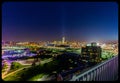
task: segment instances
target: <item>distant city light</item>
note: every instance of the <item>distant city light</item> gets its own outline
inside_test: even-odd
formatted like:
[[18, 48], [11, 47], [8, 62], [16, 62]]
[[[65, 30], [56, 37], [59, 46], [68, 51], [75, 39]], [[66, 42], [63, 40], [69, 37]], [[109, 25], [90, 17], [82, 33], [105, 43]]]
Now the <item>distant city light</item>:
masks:
[[97, 43], [97, 47], [98, 46], [101, 44]]
[[91, 46], [91, 44], [87, 44], [87, 46]]
[[103, 49], [106, 45], [107, 44], [102, 44], [101, 46]]

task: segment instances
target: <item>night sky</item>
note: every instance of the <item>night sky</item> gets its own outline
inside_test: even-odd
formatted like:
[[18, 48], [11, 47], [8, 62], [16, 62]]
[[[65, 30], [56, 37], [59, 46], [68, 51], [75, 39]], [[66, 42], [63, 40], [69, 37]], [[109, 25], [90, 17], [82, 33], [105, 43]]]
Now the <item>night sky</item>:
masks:
[[115, 2], [6, 2], [2, 4], [2, 40], [7, 41], [48, 41], [61, 40], [64, 35], [68, 41], [93, 41], [112, 40], [118, 40], [118, 4]]

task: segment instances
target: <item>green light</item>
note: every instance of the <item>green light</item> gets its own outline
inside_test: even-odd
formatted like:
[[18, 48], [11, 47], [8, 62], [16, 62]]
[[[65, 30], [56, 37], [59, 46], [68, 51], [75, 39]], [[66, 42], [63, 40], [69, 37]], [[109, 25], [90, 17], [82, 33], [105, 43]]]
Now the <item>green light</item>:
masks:
[[91, 46], [91, 44], [87, 44], [87, 46]]

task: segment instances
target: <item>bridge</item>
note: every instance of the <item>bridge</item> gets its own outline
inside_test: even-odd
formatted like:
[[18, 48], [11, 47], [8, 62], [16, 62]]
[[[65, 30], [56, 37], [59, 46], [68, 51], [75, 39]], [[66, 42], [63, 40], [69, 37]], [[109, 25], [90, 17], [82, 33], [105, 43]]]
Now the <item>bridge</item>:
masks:
[[100, 63], [92, 68], [89, 69], [80, 73], [79, 75], [73, 75], [72, 79], [68, 80], [71, 81], [114, 81], [118, 80], [118, 55], [117, 55], [113, 57], [112, 58]]

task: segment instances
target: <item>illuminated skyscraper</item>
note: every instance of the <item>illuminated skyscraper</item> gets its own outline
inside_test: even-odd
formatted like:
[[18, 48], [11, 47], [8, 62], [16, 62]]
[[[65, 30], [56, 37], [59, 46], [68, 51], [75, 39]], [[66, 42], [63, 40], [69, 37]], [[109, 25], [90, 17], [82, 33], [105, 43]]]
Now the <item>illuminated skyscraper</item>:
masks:
[[81, 52], [83, 58], [84, 56], [87, 60], [91, 61], [93, 58], [94, 62], [96, 59], [100, 59], [101, 58], [101, 54], [102, 50], [100, 46], [96, 46], [98, 45], [94, 42], [92, 43], [91, 44], [91, 45], [84, 47], [82, 47], [82, 51]]
[[66, 43], [65, 42], [65, 37], [62, 37], [62, 44]]

